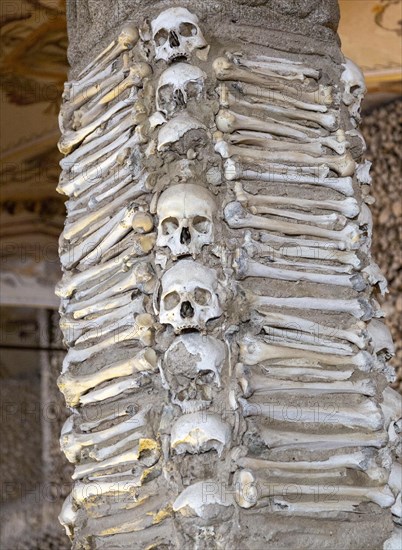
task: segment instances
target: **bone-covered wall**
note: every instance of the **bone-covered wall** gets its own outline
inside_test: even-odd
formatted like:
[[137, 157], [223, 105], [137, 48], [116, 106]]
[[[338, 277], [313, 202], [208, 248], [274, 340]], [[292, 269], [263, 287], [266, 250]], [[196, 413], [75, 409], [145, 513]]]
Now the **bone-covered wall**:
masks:
[[[361, 72], [351, 60], [343, 59], [328, 21], [300, 48], [300, 36], [287, 35], [286, 46], [260, 28], [252, 40], [204, 27], [192, 8], [153, 9], [146, 19], [123, 22], [103, 51], [76, 70], [64, 89], [59, 148], [65, 155], [58, 190], [67, 196], [67, 219], [60, 241], [60, 256], [64, 274], [56, 290], [61, 299], [61, 326], [68, 349], [58, 384], [72, 413], [64, 425], [60, 441], [67, 458], [75, 465], [73, 489], [59, 516], [76, 548], [321, 548], [331, 540], [331, 548], [379, 548], [393, 536], [400, 521], [400, 474], [398, 436], [401, 426], [400, 397], [386, 385], [395, 377], [387, 362], [395, 350], [375, 295], [386, 292], [386, 281], [371, 257], [370, 163], [364, 160], [365, 143], [358, 128], [365, 87]], [[274, 22], [281, 18], [283, 3], [279, 2]]]

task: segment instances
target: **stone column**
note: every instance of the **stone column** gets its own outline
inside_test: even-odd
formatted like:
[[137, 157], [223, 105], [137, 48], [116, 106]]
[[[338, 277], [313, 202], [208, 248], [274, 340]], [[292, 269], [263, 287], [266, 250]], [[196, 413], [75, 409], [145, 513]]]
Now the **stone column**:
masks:
[[62, 329], [69, 349], [58, 382], [72, 413], [62, 429], [61, 444], [68, 459], [75, 464], [73, 489], [59, 516], [76, 548], [381, 548], [400, 519], [400, 474], [398, 439], [401, 413], [399, 396], [386, 386], [394, 375], [385, 362], [394, 351], [373, 293], [385, 291], [386, 283], [370, 256], [370, 165], [362, 159], [365, 146], [358, 127], [365, 86], [360, 70], [342, 55], [336, 32], [339, 14], [336, 1], [289, 1], [157, 2], [88, 2], [69, 2], [71, 80], [65, 87], [60, 118], [62, 136], [58, 146], [65, 155], [58, 191], [68, 196], [66, 225], [59, 243], [64, 275], [56, 290], [61, 299]]

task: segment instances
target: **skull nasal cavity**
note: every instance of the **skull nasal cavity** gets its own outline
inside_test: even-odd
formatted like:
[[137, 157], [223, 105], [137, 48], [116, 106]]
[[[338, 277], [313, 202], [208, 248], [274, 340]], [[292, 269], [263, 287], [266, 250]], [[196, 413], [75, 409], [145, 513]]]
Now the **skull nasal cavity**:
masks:
[[190, 302], [188, 301], [186, 301], [181, 304], [180, 314], [182, 318], [192, 318], [194, 314], [194, 310]]
[[172, 30], [169, 34], [169, 41], [170, 47], [178, 47], [180, 44], [177, 34], [173, 31]]
[[185, 244], [187, 245], [190, 243], [191, 239], [191, 235], [189, 229], [186, 227], [184, 227], [181, 232], [180, 239], [181, 244]]

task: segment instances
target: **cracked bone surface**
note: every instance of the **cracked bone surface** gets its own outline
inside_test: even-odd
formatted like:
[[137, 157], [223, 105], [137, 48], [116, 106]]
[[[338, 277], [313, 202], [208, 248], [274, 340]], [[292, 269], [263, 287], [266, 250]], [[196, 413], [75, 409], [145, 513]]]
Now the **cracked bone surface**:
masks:
[[68, 350], [57, 382], [72, 412], [61, 433], [61, 447], [75, 467], [72, 488], [59, 517], [73, 543], [73, 549], [161, 548], [212, 549], [241, 548], [331, 549], [380, 548], [392, 542], [393, 524], [400, 525], [400, 470], [395, 461], [400, 451], [401, 401], [387, 385], [393, 374], [386, 362], [395, 351], [372, 288], [386, 292], [385, 280], [370, 255], [372, 222], [366, 188], [371, 179], [358, 124], [365, 87], [360, 70], [339, 52], [334, 1], [297, 2], [297, 10], [284, 0], [265, 2], [222, 0], [218, 10], [211, 1], [184, 4], [142, 2], [138, 9], [127, 0], [111, 5], [107, 26], [102, 20], [106, 8], [101, 1], [94, 10], [83, 0], [98, 28], [78, 31], [87, 19], [70, 9], [72, 81], [66, 85], [60, 114], [62, 170], [58, 191], [68, 196], [66, 225], [59, 242], [63, 276], [55, 291], [61, 299], [61, 327]]

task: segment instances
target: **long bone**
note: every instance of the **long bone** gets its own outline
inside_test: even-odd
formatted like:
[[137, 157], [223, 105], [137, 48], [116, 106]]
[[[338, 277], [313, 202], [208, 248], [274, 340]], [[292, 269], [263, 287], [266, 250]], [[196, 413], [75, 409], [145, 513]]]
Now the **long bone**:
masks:
[[349, 218], [354, 218], [359, 214], [360, 210], [357, 202], [355, 198], [351, 197], [341, 200], [313, 200], [296, 198], [296, 197], [264, 195], [254, 195], [249, 193], [244, 190], [241, 182], [236, 182], [235, 185], [236, 200], [252, 207], [271, 205], [285, 205], [311, 212], [314, 208], [322, 210], [328, 210], [338, 212]]
[[94, 266], [82, 272], [77, 272], [73, 274], [69, 272], [63, 274], [63, 278], [56, 286], [55, 292], [57, 296], [64, 298], [71, 296], [79, 287], [89, 282], [93, 283], [93, 282], [102, 277], [113, 272], [127, 269], [129, 263], [136, 255], [135, 250], [129, 250], [116, 258], [108, 261], [102, 264]]
[[[132, 230], [133, 222], [137, 213], [137, 208], [132, 204], [125, 209], [124, 216], [117, 222], [96, 246], [94, 250], [88, 252], [85, 256], [80, 259], [80, 266], [87, 266], [92, 265], [98, 261], [98, 260], [109, 248], [117, 243]], [[93, 233], [89, 238], [93, 239]]]
[[135, 118], [132, 114], [132, 107], [128, 106], [127, 108], [120, 111], [105, 124], [105, 125], [98, 128], [89, 136], [85, 138], [80, 146], [60, 160], [59, 164], [62, 169], [66, 171], [72, 170], [78, 160], [82, 160], [87, 155], [93, 151], [95, 151], [108, 142], [114, 140], [117, 136], [121, 134], [121, 128], [125, 129], [125, 123], [130, 120], [133, 126], [135, 123]]
[[74, 177], [60, 182], [58, 187], [58, 191], [69, 196], [73, 195], [77, 197], [89, 188], [97, 184], [109, 171], [119, 159], [123, 152], [127, 153], [134, 146], [142, 143], [143, 139], [141, 135], [142, 128], [137, 126], [131, 135], [131, 128], [118, 139], [120, 146], [113, 150], [111, 154], [105, 154], [103, 159], [87, 170], [85, 169]]
[[345, 340], [354, 344], [361, 349], [366, 348], [368, 341], [368, 336], [364, 322], [358, 322], [346, 330], [336, 327], [325, 326], [316, 322], [311, 319], [307, 319], [300, 317], [266, 310], [263, 314], [265, 324], [297, 331], [298, 333], [303, 332], [309, 333], [316, 338], [326, 336], [332, 339], [336, 339]]
[[111, 156], [114, 152], [127, 142], [131, 134], [131, 132], [134, 126], [133, 121], [131, 116], [127, 116], [123, 120], [115, 129], [119, 130], [117, 137], [114, 136], [115, 132], [112, 133], [112, 141], [106, 141], [104, 146], [96, 149], [92, 148], [90, 149], [95, 152], [91, 154], [86, 154], [74, 163], [71, 167], [68, 177], [69, 179], [73, 179], [73, 175], [78, 175], [85, 171], [91, 172], [87, 168], [100, 159], [105, 155]]
[[89, 462], [78, 465], [71, 476], [73, 480], [80, 479], [91, 474], [118, 466], [141, 463], [141, 454], [145, 448], [147, 451], [147, 456], [145, 462], [152, 466], [158, 459], [159, 455], [159, 450], [157, 444], [154, 440], [148, 439], [142, 440], [140, 439], [137, 445], [116, 456], [111, 457], [100, 462]]
[[86, 229], [94, 224], [101, 219], [106, 223], [107, 219], [115, 213], [116, 213], [117, 209], [129, 201], [135, 199], [144, 194], [146, 187], [146, 183], [141, 180], [137, 185], [131, 186], [123, 193], [117, 197], [107, 205], [85, 215], [80, 217], [78, 220], [70, 224], [66, 224], [63, 234], [63, 238], [67, 240], [71, 240], [76, 237]]
[[131, 327], [134, 325], [134, 321], [135, 317], [139, 314], [134, 311], [129, 311], [124, 317], [118, 318], [104, 326], [91, 326], [91, 323], [88, 323], [88, 329], [85, 333], [81, 335], [76, 337], [74, 343], [77, 347], [83, 344], [89, 345], [93, 344], [92, 340], [102, 337], [106, 337], [112, 332], [116, 332], [124, 327]]
[[80, 405], [86, 405], [91, 404], [107, 400], [139, 388], [145, 388], [151, 384], [151, 378], [145, 378], [137, 379], [129, 377], [127, 380], [117, 381], [107, 384], [101, 388], [93, 390], [80, 397]]
[[291, 86], [284, 82], [279, 81], [276, 76], [273, 78], [265, 77], [253, 71], [240, 68], [223, 57], [219, 57], [213, 63], [213, 69], [218, 80], [225, 81], [239, 81], [246, 84], [251, 84], [255, 86], [260, 86], [263, 88], [284, 91], [286, 95], [290, 95], [295, 94], [299, 100], [327, 105], [332, 103], [332, 91], [330, 87], [319, 85], [316, 91], [305, 91]]
[[[133, 292], [131, 290], [118, 296], [113, 299], [109, 297], [103, 300], [99, 301], [95, 304], [91, 306], [86, 307], [82, 307], [77, 304], [73, 311], [69, 311], [68, 313], [72, 313], [73, 319], [81, 319], [85, 317], [90, 316], [97, 314], [103, 314], [108, 312], [112, 312], [117, 309], [127, 305], [132, 302], [132, 298]], [[66, 311], [68, 306], [64, 306], [64, 311]]]
[[130, 358], [119, 361], [116, 363], [90, 374], [79, 376], [73, 375], [68, 370], [61, 374], [58, 379], [58, 386], [64, 395], [68, 406], [74, 406], [78, 404], [81, 396], [91, 389], [101, 384], [106, 381], [143, 372], [155, 372], [156, 368], [156, 353], [150, 348], [145, 348]]
[[306, 143], [298, 143], [282, 140], [276, 140], [269, 136], [271, 134], [265, 135], [261, 132], [257, 132], [240, 130], [228, 135], [226, 139], [229, 143], [237, 145], [248, 145], [259, 147], [265, 150], [272, 151], [276, 150], [285, 151], [296, 151], [306, 153], [315, 156], [320, 156], [323, 152], [323, 148], [319, 142], [317, 141]]
[[144, 79], [148, 78], [152, 73], [151, 67], [145, 63], [137, 63], [137, 65], [131, 66], [123, 81], [109, 91], [107, 91], [100, 97], [95, 98], [89, 103], [74, 113], [74, 126], [76, 129], [85, 127], [92, 123], [105, 110], [105, 106], [112, 101], [117, 99], [127, 90], [133, 88], [138, 88], [142, 86]]
[[102, 85], [115, 71], [117, 63], [113, 61], [100, 71], [94, 75], [87, 79], [87, 78], [76, 80], [71, 81], [65, 84], [65, 87], [63, 95], [63, 100], [68, 103], [70, 100], [74, 100], [74, 96], [75, 97], [82, 92], [85, 94], [86, 90], [91, 90], [94, 85], [102, 86]]
[[339, 250], [350, 250], [359, 246], [359, 230], [355, 225], [349, 224], [339, 231], [320, 228], [310, 225], [295, 223], [279, 220], [274, 220], [260, 216], [253, 215], [246, 211], [240, 202], [233, 202], [226, 205], [224, 212], [225, 219], [231, 229], [247, 228], [251, 228], [282, 233], [289, 235], [304, 235], [330, 239], [338, 243]]
[[[315, 123], [332, 132], [338, 129], [339, 124], [338, 119], [338, 113], [335, 111], [317, 112], [309, 110], [298, 109], [290, 106], [282, 107], [278, 105], [274, 105], [269, 102], [262, 103], [256, 102], [251, 102], [239, 98], [228, 92], [224, 100], [227, 106], [231, 107], [236, 106], [244, 107], [248, 109], [253, 109], [253, 111], [261, 111], [265, 113], [269, 116], [280, 117], [281, 121], [285, 121], [289, 119], [297, 121], [306, 121]], [[305, 133], [309, 134], [309, 129], [307, 128]]]
[[[139, 412], [142, 406], [136, 403], [134, 405], [132, 397], [128, 397], [125, 399], [123, 398], [118, 401], [114, 401], [103, 404], [101, 408], [97, 406], [91, 407], [89, 406], [81, 409], [82, 419], [79, 424], [79, 428], [82, 433], [96, 431], [99, 429], [103, 430], [106, 424], [110, 428], [110, 423], [114, 424], [119, 421], [125, 420], [130, 417]], [[149, 379], [148, 375], [143, 377], [143, 379], [145, 384], [147, 384]]]
[[343, 216], [335, 213], [327, 214], [313, 214], [301, 212], [297, 210], [286, 210], [279, 208], [271, 208], [265, 205], [250, 206], [249, 209], [253, 214], [266, 214], [267, 216], [284, 218], [313, 224], [315, 226], [333, 230], [335, 229], [341, 229], [345, 226], [347, 219]]
[[[139, 439], [143, 439], [147, 436], [140, 432], [138, 433], [135, 432], [119, 440], [115, 443], [111, 445], [99, 448], [96, 446], [89, 450], [88, 455], [90, 458], [98, 462], [105, 460], [113, 456], [123, 450], [127, 450], [126, 447], [133, 446], [133, 443], [138, 443]], [[99, 479], [96, 477], [90, 478], [94, 480]], [[127, 471], [132, 473], [132, 469]]]
[[[327, 250], [318, 248], [294, 244], [293, 240], [283, 244], [280, 248], [275, 248], [271, 245], [265, 243], [271, 240], [264, 235], [261, 236], [261, 241], [257, 241], [252, 238], [250, 232], [246, 232], [243, 247], [251, 258], [255, 256], [268, 257], [270, 261], [274, 262], [290, 258], [295, 258], [288, 262], [293, 263], [295, 266], [301, 262], [294, 263], [300, 258], [316, 260], [322, 269], [334, 269], [334, 271], [343, 271], [350, 272], [353, 268], [358, 270], [361, 267], [362, 263], [358, 256], [353, 252], [340, 251], [332, 249]], [[336, 268], [333, 264], [325, 264], [320, 262], [336, 262], [345, 265], [345, 270]]]
[[338, 468], [343, 468], [356, 470], [366, 472], [370, 475], [370, 469], [376, 467], [375, 460], [375, 453], [369, 449], [365, 449], [348, 454], [331, 455], [328, 459], [324, 460], [313, 461], [277, 461], [254, 458], [246, 456], [235, 459], [236, 464], [240, 467], [263, 472], [279, 471], [282, 476], [285, 472], [300, 473], [309, 473], [311, 470], [328, 471]]
[[65, 365], [82, 362], [99, 353], [103, 352], [113, 346], [117, 347], [134, 341], [138, 341], [147, 346], [152, 345], [153, 333], [152, 328], [154, 323], [151, 315], [147, 314], [138, 314], [132, 326], [123, 330], [116, 334], [106, 337], [100, 342], [91, 346], [81, 349], [74, 348], [69, 350], [64, 360]]
[[[361, 351], [354, 355], [350, 349], [343, 350], [338, 348], [329, 349], [323, 345], [321, 349], [319, 346], [312, 347], [312, 349], [304, 348], [302, 344], [296, 344], [294, 345], [290, 342], [272, 344], [264, 338], [257, 338], [247, 335], [240, 341], [240, 360], [247, 365], [255, 365], [262, 362], [276, 359], [281, 360], [288, 358], [295, 359], [306, 359], [313, 364], [322, 364], [336, 366], [346, 366], [355, 365], [360, 368], [365, 369], [372, 363], [371, 356], [367, 351]], [[340, 355], [335, 357], [333, 355]]]
[[244, 130], [262, 132], [282, 137], [288, 137], [301, 140], [308, 138], [307, 132], [298, 130], [274, 120], [265, 121], [257, 117], [248, 116], [233, 112], [225, 109], [221, 109], [216, 116], [215, 120], [218, 130], [225, 133], [232, 133], [239, 130]]
[[[270, 477], [264, 477], [260, 472], [254, 473], [249, 470], [241, 470], [236, 473], [234, 480], [236, 491], [235, 497], [239, 505], [244, 508], [250, 508], [256, 505], [259, 499], [276, 496], [290, 497], [301, 496], [317, 496], [317, 484], [312, 481], [311, 485], [282, 483], [275, 481], [270, 481]], [[366, 487], [341, 485], [322, 484], [319, 488], [321, 499], [325, 502], [334, 495], [334, 490], [337, 497], [344, 497], [357, 499], [361, 502], [373, 502], [384, 508], [389, 507], [393, 502], [393, 495], [387, 485], [370, 487]]]
[[86, 318], [82, 319], [76, 319], [71, 317], [71, 315], [66, 315], [66, 310], [69, 305], [69, 301], [67, 300], [63, 301], [63, 306], [61, 310], [64, 315], [60, 327], [63, 333], [65, 343], [69, 346], [84, 333], [89, 330], [95, 328], [101, 329], [105, 326], [115, 322], [119, 317], [119, 315], [125, 315], [129, 312], [138, 313], [144, 313], [145, 311], [143, 301], [139, 295], [137, 298], [132, 299], [127, 303], [115, 309], [97, 314], [90, 315]]
[[[288, 366], [291, 364], [291, 360], [287, 366], [273, 366], [263, 367], [264, 372], [266, 372], [268, 376], [279, 379], [284, 380], [306, 379], [310, 381], [312, 380], [310, 379], [327, 381], [342, 380], [347, 380], [354, 374], [355, 370], [354, 368], [339, 369], [339, 367], [334, 370], [329, 370], [315, 366], [308, 367], [294, 366]], [[294, 361], [297, 366], [299, 361]]]
[[[308, 451], [326, 451], [344, 449], [348, 448], [371, 447], [380, 449], [387, 444], [388, 436], [386, 430], [380, 430], [376, 432], [370, 432], [354, 430], [349, 432], [331, 433], [326, 432], [316, 433], [312, 433], [311, 430], [304, 432], [300, 430], [296, 431], [280, 430], [263, 426], [259, 426], [259, 435], [269, 449], [289, 450], [292, 449], [302, 449]], [[329, 412], [323, 407], [321, 413], [322, 419], [330, 418], [333, 412]]]
[[[331, 92], [329, 92], [326, 104], [317, 102], [312, 102], [310, 96], [306, 96], [307, 101], [305, 101], [301, 98], [297, 98], [287, 95], [278, 89], [273, 89], [269, 90], [262, 87], [251, 85], [253, 84], [237, 83], [233, 85], [234, 93], [241, 93], [245, 96], [251, 96], [254, 101], [260, 101], [265, 103], [268, 99], [271, 103], [289, 105], [296, 108], [324, 113], [328, 111], [327, 105], [332, 104]], [[222, 84], [219, 90], [221, 98], [226, 92], [222, 92], [222, 88], [226, 85]], [[300, 92], [302, 97], [305, 92]]]
[[215, 151], [225, 159], [236, 156], [240, 161], [245, 160], [246, 161], [279, 162], [291, 164], [318, 165], [325, 165], [336, 172], [340, 177], [353, 176], [355, 169], [355, 163], [349, 151], [342, 155], [337, 155], [316, 157], [294, 151], [287, 152], [283, 151], [269, 151], [252, 148], [241, 147], [228, 143], [220, 138], [215, 145]]
[[122, 221], [126, 214], [126, 209], [119, 211], [91, 234], [77, 243], [78, 244], [67, 245], [65, 252], [60, 254], [60, 261], [63, 267], [70, 270], [72, 267], [77, 265], [82, 258], [96, 248], [99, 244], [110, 232], [114, 228]]
[[131, 432], [145, 426], [147, 422], [147, 416], [152, 406], [150, 405], [138, 413], [119, 423], [109, 428], [99, 431], [91, 433], [78, 433], [74, 431], [74, 417], [70, 416], [65, 422], [61, 431], [60, 444], [64, 453], [70, 462], [74, 462], [78, 459], [83, 448], [101, 444], [111, 440], [117, 436]]
[[244, 168], [241, 162], [228, 158], [224, 164], [224, 171], [225, 179], [230, 181], [239, 179], [271, 182], [274, 183], [305, 184], [333, 189], [349, 197], [354, 194], [353, 185], [353, 181], [351, 177], [334, 178], [323, 177], [308, 175], [299, 172], [295, 172], [293, 167], [287, 167], [289, 171], [284, 170], [280, 171], [275, 170], [275, 165], [269, 165], [266, 167], [262, 164], [259, 170]]
[[[145, 275], [143, 282], [147, 280], [148, 275], [150, 274], [149, 267], [145, 262], [149, 261], [149, 256], [145, 256], [141, 258], [128, 258], [121, 267], [121, 269], [117, 258], [115, 261], [118, 268], [110, 273], [108, 277], [103, 277], [102, 280], [91, 280], [91, 284], [87, 284], [82, 288], [77, 290], [74, 296], [74, 303], [79, 301], [88, 300], [96, 296], [120, 282], [123, 277], [129, 272], [135, 271], [140, 281]], [[71, 310], [75, 310], [74, 305]]]
[[99, 97], [106, 93], [120, 83], [124, 78], [125, 74], [124, 70], [111, 72], [111, 75], [100, 81], [93, 83], [89, 83], [89, 86], [79, 91], [74, 92], [74, 85], [72, 86], [70, 95], [68, 101], [62, 104], [60, 116], [63, 122], [61, 126], [64, 132], [65, 131], [64, 124], [64, 120], [71, 118], [74, 112], [85, 104], [89, 102], [94, 98]]
[[132, 23], [128, 23], [122, 27], [122, 29], [118, 37], [96, 56], [79, 74], [79, 78], [82, 80], [87, 80], [93, 77], [99, 70], [103, 68], [125, 51], [133, 48], [139, 40], [139, 33], [137, 28]]
[[[132, 182], [138, 181], [138, 184], [145, 184], [147, 176], [146, 172], [136, 170], [132, 162], [131, 157], [132, 149], [128, 148], [122, 148], [117, 153], [114, 164], [106, 171], [108, 175], [101, 180], [95, 187], [92, 183], [84, 189], [81, 189], [79, 194], [74, 194], [67, 202], [68, 219], [73, 223], [90, 211], [102, 208], [101, 202], [111, 196], [118, 196], [125, 192], [125, 188]], [[98, 228], [102, 222], [98, 219], [92, 231]], [[134, 144], [133, 149], [137, 149], [138, 144]]]
[[[327, 346], [335, 350], [337, 349], [352, 354], [353, 348], [348, 344], [336, 342], [318, 337], [315, 335], [303, 333], [298, 330], [293, 330], [289, 327], [281, 328], [276, 328], [266, 325], [263, 328], [268, 340], [270, 343], [283, 342], [288, 342], [292, 344], [297, 343], [304, 345], [319, 346], [317, 347]], [[315, 349], [311, 348], [313, 352]]]
[[128, 250], [132, 249], [135, 256], [140, 257], [148, 254], [154, 246], [156, 242], [156, 233], [148, 233], [143, 235], [141, 234], [129, 233], [126, 237], [109, 249], [101, 258], [101, 262], [106, 262], [122, 254], [125, 254]]
[[278, 380], [248, 372], [242, 365], [238, 364], [236, 368], [236, 375], [244, 396], [249, 397], [252, 395], [265, 395], [273, 393], [301, 394], [305, 395], [342, 394], [359, 394], [365, 396], [375, 396], [376, 389], [372, 381], [364, 380], [357, 381], [307, 382], [297, 382], [289, 380]]
[[128, 98], [120, 101], [111, 106], [92, 122], [86, 126], [76, 131], [71, 131], [65, 132], [61, 139], [59, 141], [58, 146], [61, 153], [66, 154], [71, 152], [75, 146], [79, 144], [90, 134], [100, 126], [108, 122], [116, 113], [130, 105], [134, 105], [136, 98], [134, 95], [130, 94]]
[[[89, 211], [93, 211], [103, 206], [98, 204], [103, 200], [104, 196], [116, 196], [114, 190], [120, 191], [129, 184], [136, 181], [132, 169], [131, 162], [128, 162], [126, 157], [121, 164], [119, 157], [114, 167], [109, 171], [109, 175], [96, 187], [91, 187], [81, 193], [78, 197], [72, 196], [66, 203], [68, 218], [71, 223], [77, 220], [80, 216], [84, 215]], [[102, 220], [98, 220], [91, 229], [92, 233], [102, 225]]]
[[106, 313], [95, 316], [97, 317], [90, 316], [90, 319], [80, 320], [76, 320], [65, 316], [61, 322], [60, 327], [63, 333], [65, 343], [69, 346], [83, 334], [92, 329], [92, 330], [96, 328], [100, 333], [104, 330], [109, 330], [110, 325], [115, 324], [119, 319], [123, 319], [129, 314], [133, 315], [145, 312], [143, 301], [143, 297], [139, 296], [126, 305]]
[[374, 312], [373, 307], [368, 300], [363, 298], [353, 299], [324, 299], [312, 297], [287, 297], [283, 298], [279, 297], [264, 296], [248, 293], [248, 299], [252, 307], [258, 311], [263, 313], [273, 307], [297, 309], [338, 313], [348, 313], [356, 318], [364, 321], [372, 318]]
[[70, 171], [76, 170], [76, 166], [79, 162], [84, 161], [93, 154], [93, 160], [96, 160], [98, 151], [102, 150], [104, 146], [112, 142], [115, 143], [116, 138], [121, 135], [124, 131], [130, 127], [134, 127], [138, 122], [130, 104], [126, 109], [122, 109], [105, 124], [99, 127], [91, 134], [84, 139], [81, 145], [60, 161], [60, 166], [63, 170]]
[[350, 406], [336, 406], [328, 413], [322, 405], [321, 415], [313, 408], [306, 406], [297, 406], [296, 415], [292, 406], [275, 402], [276, 403], [251, 403], [245, 399], [239, 397], [238, 400], [242, 408], [242, 412], [245, 417], [251, 417], [256, 416], [268, 419], [271, 421], [306, 424], [317, 424], [324, 425], [329, 424], [340, 425], [352, 428], [362, 428], [369, 431], [377, 431], [383, 429], [384, 421], [381, 411], [373, 401], [368, 398], [364, 398], [364, 401], [358, 405]]
[[[273, 124], [279, 124], [282, 128], [284, 133], [283, 137], [288, 137], [296, 139], [305, 143], [314, 141], [319, 142], [319, 138], [325, 137], [329, 137], [329, 130], [322, 127], [314, 127], [304, 124], [300, 121], [285, 118], [272, 113], [260, 112], [251, 117], [253, 121], [259, 121], [260, 124], [264, 124], [268, 123]], [[233, 133], [230, 129], [233, 124], [237, 124], [237, 118], [241, 116], [247, 119], [251, 116], [248, 114], [242, 114], [236, 111], [232, 111], [225, 108], [219, 111], [216, 116], [216, 120], [222, 128], [227, 127], [227, 130], [220, 130], [226, 133]], [[291, 130], [299, 134], [294, 136], [288, 134]], [[267, 137], [273, 137], [268, 131]], [[265, 133], [262, 129], [260, 133]]]
[[113, 244], [117, 242], [132, 229], [130, 223], [130, 221], [133, 216], [133, 207], [129, 206], [119, 211], [96, 230], [72, 245], [68, 245], [65, 252], [60, 255], [61, 264], [65, 267], [71, 267], [79, 263], [83, 258], [87, 257], [94, 251], [97, 259], [99, 260], [105, 247], [98, 248], [106, 239]]
[[280, 76], [289, 74], [298, 76], [303, 75], [318, 80], [320, 77], [320, 71], [296, 61], [262, 55], [258, 55], [250, 59], [235, 54], [227, 53], [227, 57], [237, 65], [247, 67], [260, 73], [270, 75], [272, 71]]
[[[238, 278], [243, 279], [249, 277], [261, 277], [265, 278], [297, 282], [304, 281], [320, 284], [332, 285], [352, 288], [357, 291], [363, 291], [366, 286], [363, 278], [359, 273], [351, 276], [347, 275], [341, 275], [313, 272], [307, 272], [302, 270], [286, 269], [273, 267], [248, 259], [243, 253], [242, 257], [237, 260], [234, 265]], [[314, 269], [313, 263], [310, 267]]]
[[77, 301], [66, 308], [67, 313], [73, 312], [96, 304], [96, 303], [119, 294], [121, 294], [129, 290], [135, 290], [139, 289], [143, 292], [149, 293], [154, 282], [154, 273], [149, 262], [141, 261], [131, 266], [127, 272], [118, 273], [109, 279], [106, 279], [96, 290], [94, 294], [90, 288], [89, 292], [82, 291], [76, 295]]

